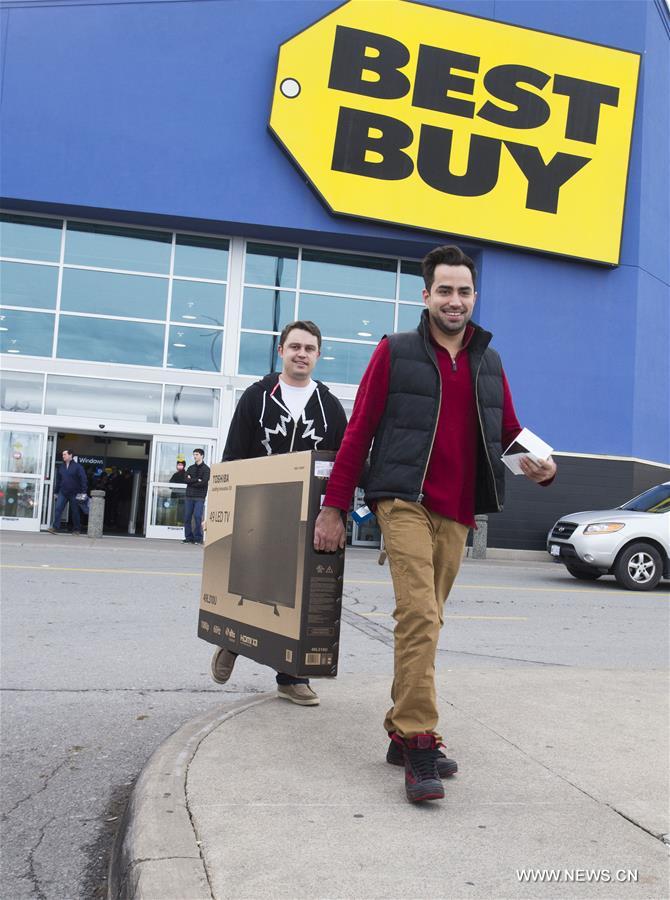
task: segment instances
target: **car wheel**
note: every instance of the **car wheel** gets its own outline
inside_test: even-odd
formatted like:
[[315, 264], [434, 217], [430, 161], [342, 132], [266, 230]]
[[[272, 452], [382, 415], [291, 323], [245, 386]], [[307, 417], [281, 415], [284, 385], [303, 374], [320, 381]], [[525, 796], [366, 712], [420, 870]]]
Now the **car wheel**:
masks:
[[660, 554], [652, 545], [644, 543], [635, 543], [624, 550], [618, 558], [614, 568], [614, 574], [618, 583], [625, 588], [631, 590], [652, 590], [659, 582], [662, 576], [663, 567]]
[[566, 568], [573, 577], [580, 580], [591, 581], [597, 580], [602, 574], [596, 570], [574, 564], [566, 564]]

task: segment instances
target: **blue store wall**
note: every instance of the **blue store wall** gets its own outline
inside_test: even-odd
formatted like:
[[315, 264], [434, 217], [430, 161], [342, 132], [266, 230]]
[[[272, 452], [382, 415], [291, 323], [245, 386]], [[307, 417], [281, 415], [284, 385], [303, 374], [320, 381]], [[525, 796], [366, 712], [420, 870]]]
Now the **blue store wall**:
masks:
[[[2, 12], [2, 191], [5, 206], [149, 222], [154, 215], [185, 228], [192, 219], [202, 229], [417, 256], [444, 237], [330, 216], [268, 133], [267, 124], [278, 45], [339, 4], [314, 0], [171, 2], [5, 2]], [[620, 267], [614, 269], [470, 242], [482, 258], [479, 320], [493, 331], [511, 382], [520, 418], [559, 449], [570, 452], [631, 456], [663, 462], [670, 459], [669, 336], [668, 115], [667, 90], [668, 14], [661, 0], [557, 0], [456, 2], [432, 4], [643, 53]]]

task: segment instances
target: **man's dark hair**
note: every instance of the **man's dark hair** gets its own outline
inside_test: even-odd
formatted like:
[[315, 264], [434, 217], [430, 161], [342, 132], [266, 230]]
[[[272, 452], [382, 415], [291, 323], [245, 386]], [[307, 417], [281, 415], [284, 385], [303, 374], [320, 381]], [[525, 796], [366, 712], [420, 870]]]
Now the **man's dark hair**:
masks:
[[317, 338], [318, 347], [319, 351], [321, 348], [322, 336], [319, 328], [314, 322], [307, 320], [299, 320], [288, 324], [284, 327], [281, 333], [278, 346], [283, 347], [285, 341], [290, 331], [294, 329], [300, 329], [308, 332]]
[[204, 449], [200, 448], [194, 448], [193, 453], [197, 453], [196, 452], [200, 454], [204, 457], [205, 454]]
[[61, 451], [61, 456], [63, 452], [67, 452], [69, 455], [74, 456], [74, 452], [72, 449], [68, 448], [63, 448]]
[[437, 266], [442, 264], [450, 266], [466, 266], [470, 271], [472, 275], [473, 286], [476, 290], [476, 269], [473, 260], [468, 256], [458, 247], [454, 245], [445, 245], [436, 248], [429, 252], [422, 261], [421, 266], [426, 290], [430, 291], [434, 280], [434, 273]]

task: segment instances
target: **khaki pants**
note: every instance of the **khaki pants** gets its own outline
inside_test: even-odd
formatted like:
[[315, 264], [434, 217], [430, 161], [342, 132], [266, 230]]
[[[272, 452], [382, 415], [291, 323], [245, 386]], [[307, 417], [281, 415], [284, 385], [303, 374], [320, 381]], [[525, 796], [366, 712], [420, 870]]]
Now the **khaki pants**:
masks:
[[387, 714], [384, 724], [385, 730], [406, 738], [422, 733], [432, 733], [441, 739], [437, 730], [438, 715], [435, 685], [435, 658], [440, 629], [443, 623], [444, 604], [460, 566], [468, 530], [466, 526], [432, 512], [418, 503], [394, 499], [382, 499], [377, 503], [377, 518], [383, 535], [395, 592], [394, 677], [391, 694], [393, 705]]

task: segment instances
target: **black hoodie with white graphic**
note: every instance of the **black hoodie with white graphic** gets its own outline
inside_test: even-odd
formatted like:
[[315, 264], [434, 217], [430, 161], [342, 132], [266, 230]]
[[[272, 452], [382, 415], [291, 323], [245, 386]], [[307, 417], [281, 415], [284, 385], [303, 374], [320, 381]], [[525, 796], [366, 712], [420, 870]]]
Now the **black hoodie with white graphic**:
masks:
[[279, 374], [275, 373], [266, 376], [245, 390], [234, 413], [223, 454], [222, 461], [251, 458], [307, 450], [338, 450], [348, 421], [341, 403], [322, 382], [317, 381], [316, 386], [301, 414], [296, 422], [282, 398]]

